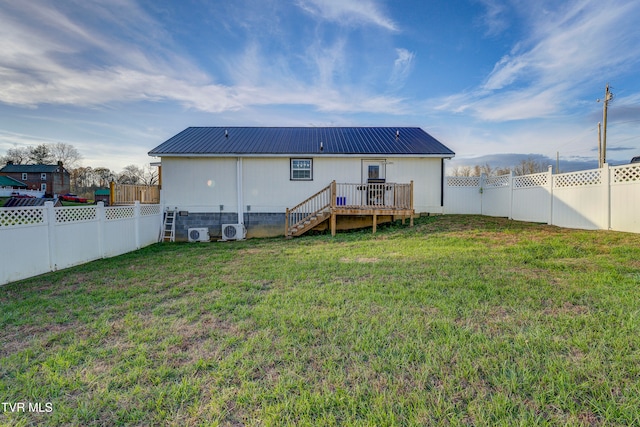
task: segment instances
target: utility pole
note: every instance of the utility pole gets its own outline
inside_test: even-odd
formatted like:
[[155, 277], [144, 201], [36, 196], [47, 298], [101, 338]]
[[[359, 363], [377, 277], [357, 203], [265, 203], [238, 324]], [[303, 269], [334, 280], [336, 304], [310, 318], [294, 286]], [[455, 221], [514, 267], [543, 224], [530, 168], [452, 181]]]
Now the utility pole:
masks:
[[601, 168], [603, 167], [602, 156], [602, 143], [601, 126], [601, 122], [598, 122], [598, 167]]
[[606, 162], [606, 143], [607, 121], [607, 115], [608, 103], [613, 99], [613, 95], [609, 89], [609, 84], [607, 83], [605, 92], [605, 96], [603, 102], [603, 123], [602, 142], [601, 163], [601, 168]]

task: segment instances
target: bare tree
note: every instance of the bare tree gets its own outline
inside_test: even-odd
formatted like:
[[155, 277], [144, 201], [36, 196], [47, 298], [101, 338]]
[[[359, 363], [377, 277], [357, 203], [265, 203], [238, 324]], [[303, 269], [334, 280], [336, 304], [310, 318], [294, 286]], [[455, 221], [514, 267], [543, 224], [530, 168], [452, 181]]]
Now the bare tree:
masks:
[[60, 142], [56, 143], [48, 146], [50, 154], [53, 158], [54, 162], [61, 161], [67, 170], [71, 170], [79, 166], [82, 157], [80, 153], [73, 145]]
[[526, 159], [521, 160], [519, 164], [514, 167], [513, 170], [515, 175], [522, 175], [533, 174], [543, 172], [547, 170], [547, 166], [541, 161], [537, 161], [530, 157]]
[[7, 149], [6, 155], [0, 158], [0, 164], [5, 165], [10, 162], [12, 162], [17, 165], [24, 164], [28, 163], [29, 157], [29, 147], [16, 147], [11, 148]]

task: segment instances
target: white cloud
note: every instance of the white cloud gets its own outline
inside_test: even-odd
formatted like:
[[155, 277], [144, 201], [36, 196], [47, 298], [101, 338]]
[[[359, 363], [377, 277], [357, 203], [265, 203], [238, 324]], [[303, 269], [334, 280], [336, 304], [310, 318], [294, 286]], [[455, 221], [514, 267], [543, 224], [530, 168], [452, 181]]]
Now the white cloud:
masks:
[[591, 0], [564, 3], [551, 13], [534, 8], [528, 12], [526, 25], [531, 28], [529, 36], [517, 43], [508, 54], [501, 58], [481, 86], [457, 95], [441, 99], [438, 103], [440, 109], [458, 112], [464, 111], [482, 119], [502, 121], [542, 117], [561, 112], [584, 91], [586, 85], [605, 82], [603, 75], [607, 80], [637, 63], [640, 53], [640, 35], [635, 18], [640, 12], [640, 3], [621, 0], [614, 4]]
[[297, 5], [310, 14], [326, 20], [332, 21], [347, 25], [354, 24], [366, 24], [378, 26], [390, 31], [399, 31], [397, 24], [391, 19], [385, 15], [376, 2], [372, 0], [298, 0]]
[[397, 57], [394, 62], [391, 76], [389, 80], [389, 84], [397, 88], [403, 86], [406, 80], [409, 76], [413, 68], [413, 64], [415, 57], [415, 53], [403, 48], [396, 48]]

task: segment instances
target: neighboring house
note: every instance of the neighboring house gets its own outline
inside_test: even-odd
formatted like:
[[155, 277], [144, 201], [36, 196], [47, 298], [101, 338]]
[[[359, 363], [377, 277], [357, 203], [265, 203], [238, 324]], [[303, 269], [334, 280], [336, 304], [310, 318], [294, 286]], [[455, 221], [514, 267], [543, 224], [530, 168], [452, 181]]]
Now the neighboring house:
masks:
[[0, 176], [10, 177], [25, 184], [28, 189], [44, 191], [45, 194], [56, 195], [65, 194], [70, 192], [70, 174], [63, 166], [62, 161], [55, 165], [17, 165], [10, 161], [0, 171]]
[[0, 176], [0, 188], [22, 189], [26, 189], [27, 185], [26, 184], [8, 176]]
[[352, 184], [349, 194], [333, 194], [333, 203], [346, 207], [371, 204], [371, 186], [384, 184], [381, 191], [390, 199], [391, 183], [413, 183], [411, 213], [443, 213], [444, 159], [452, 158], [455, 153], [420, 128], [386, 127], [190, 127], [150, 151], [149, 156], [161, 157], [161, 201], [166, 207], [179, 211], [176, 221], [176, 240], [186, 240], [188, 228], [207, 227], [212, 236], [221, 236], [221, 224], [241, 223], [246, 227], [248, 237], [285, 234], [286, 211], [335, 182]]
[[110, 189], [100, 188], [95, 190], [94, 195], [94, 202], [96, 203], [101, 201], [103, 202], [105, 206], [109, 206], [110, 202], [110, 193], [111, 195]]

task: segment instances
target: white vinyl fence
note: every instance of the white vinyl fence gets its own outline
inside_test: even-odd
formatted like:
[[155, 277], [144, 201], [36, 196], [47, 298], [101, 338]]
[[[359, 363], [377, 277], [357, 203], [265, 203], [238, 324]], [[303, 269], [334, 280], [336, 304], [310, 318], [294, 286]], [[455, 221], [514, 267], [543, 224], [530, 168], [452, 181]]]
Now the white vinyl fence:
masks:
[[591, 229], [606, 229], [629, 232], [640, 233], [640, 163], [612, 167], [605, 164], [604, 168], [553, 175], [551, 166], [547, 172], [522, 176], [506, 175], [495, 177], [447, 177], [445, 187], [445, 201], [444, 212], [450, 214], [478, 214], [490, 216], [505, 217], [516, 220], [546, 223], [568, 228]]
[[138, 203], [132, 206], [105, 207], [102, 202], [91, 206], [67, 207], [54, 207], [52, 202], [46, 202], [44, 207], [0, 208], [0, 285], [99, 259], [111, 257], [132, 251], [157, 242], [161, 227], [162, 213], [160, 205], [142, 205]]

